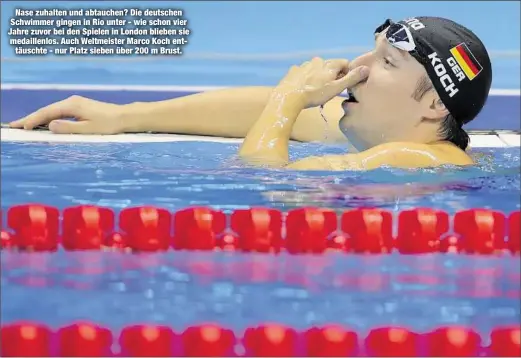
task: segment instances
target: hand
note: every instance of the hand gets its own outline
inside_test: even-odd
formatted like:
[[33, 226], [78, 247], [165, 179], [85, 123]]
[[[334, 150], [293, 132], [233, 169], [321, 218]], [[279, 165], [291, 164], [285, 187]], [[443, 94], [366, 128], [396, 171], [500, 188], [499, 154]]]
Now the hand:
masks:
[[353, 87], [360, 82], [367, 78], [369, 71], [368, 67], [362, 66], [349, 70], [349, 61], [340, 59], [324, 60], [320, 58], [313, 58], [313, 60], [302, 64], [301, 66], [293, 66], [286, 76], [280, 82], [279, 87], [293, 91], [299, 92], [303, 95], [304, 104], [306, 108], [322, 105], [327, 102], [347, 88]]
[[[40, 109], [33, 113], [21, 119], [9, 123], [10, 128], [21, 128], [30, 130], [40, 125], [44, 125], [49, 124], [49, 128], [52, 132], [62, 134], [117, 134], [123, 131], [123, 106], [114, 104], [106, 103], [78, 96], [72, 96], [64, 100], [57, 102]], [[67, 118], [73, 118], [77, 121], [63, 120]]]

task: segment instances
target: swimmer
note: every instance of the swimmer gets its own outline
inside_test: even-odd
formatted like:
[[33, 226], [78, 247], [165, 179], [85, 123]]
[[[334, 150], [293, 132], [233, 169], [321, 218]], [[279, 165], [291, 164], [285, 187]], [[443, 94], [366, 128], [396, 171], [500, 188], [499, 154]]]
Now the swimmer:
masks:
[[[315, 58], [299, 66], [294, 66], [276, 87], [252, 87], [225, 89], [157, 102], [117, 105], [75, 96], [50, 105], [9, 124], [13, 128], [31, 129], [47, 124], [53, 133], [112, 134], [127, 132], [155, 132], [245, 138], [239, 152], [240, 156], [249, 163], [303, 170], [349, 170], [372, 169], [384, 166], [404, 168], [434, 167], [447, 164], [461, 166], [472, 165], [473, 161], [468, 154], [469, 137], [462, 127], [477, 116], [488, 97], [492, 78], [490, 58], [482, 42], [469, 30], [447, 19], [430, 17], [417, 17], [398, 22], [388, 20], [375, 30], [375, 49], [351, 61], [336, 59], [326, 60]], [[327, 134], [327, 142], [348, 142], [349, 154], [314, 156], [290, 163], [288, 157], [289, 141], [323, 141]], [[348, 100], [338, 95], [347, 89], [351, 95]]]

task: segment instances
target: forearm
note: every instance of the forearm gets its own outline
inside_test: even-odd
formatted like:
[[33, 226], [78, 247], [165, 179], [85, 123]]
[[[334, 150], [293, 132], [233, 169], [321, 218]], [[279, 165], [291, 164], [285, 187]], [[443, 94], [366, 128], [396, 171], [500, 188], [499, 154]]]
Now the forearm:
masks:
[[249, 131], [239, 151], [240, 156], [250, 162], [255, 162], [260, 160], [266, 164], [279, 165], [285, 165], [288, 161], [289, 142], [294, 125], [300, 113], [305, 107], [305, 103], [302, 95], [291, 88], [281, 86], [274, 89], [266, 106], [261, 115]]
[[[272, 87], [240, 87], [200, 93], [188, 96], [157, 102], [137, 102], [125, 106], [125, 113], [122, 120], [124, 132], [145, 132], [149, 131], [185, 134], [244, 138], [262, 113], [267, 104], [273, 89]], [[327, 141], [336, 142], [343, 141], [344, 137], [338, 129], [338, 122], [340, 106], [334, 99], [331, 104], [326, 104], [326, 114], [329, 122], [325, 124], [317, 108], [308, 109], [301, 112], [291, 134], [291, 139], [299, 141]]]
[[267, 87], [246, 87], [204, 92], [178, 98], [156, 102], [138, 102], [127, 105], [125, 109], [124, 132], [143, 132], [148, 131], [187, 134], [232, 137], [244, 137], [253, 122], [250, 118], [260, 115], [267, 101], [271, 89]]

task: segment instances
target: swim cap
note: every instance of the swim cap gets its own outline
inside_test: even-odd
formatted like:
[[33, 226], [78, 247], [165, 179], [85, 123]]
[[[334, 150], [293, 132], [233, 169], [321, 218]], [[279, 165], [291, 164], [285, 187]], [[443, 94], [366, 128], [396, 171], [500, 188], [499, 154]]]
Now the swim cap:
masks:
[[490, 58], [483, 44], [475, 34], [468, 29], [450, 20], [437, 17], [418, 17], [406, 19], [397, 23], [388, 20], [376, 29], [377, 34], [387, 28], [386, 37], [390, 44], [399, 49], [406, 51], [419, 62], [423, 65], [442, 102], [455, 119], [462, 125], [472, 121], [482, 109], [488, 97], [492, 79], [492, 71]]

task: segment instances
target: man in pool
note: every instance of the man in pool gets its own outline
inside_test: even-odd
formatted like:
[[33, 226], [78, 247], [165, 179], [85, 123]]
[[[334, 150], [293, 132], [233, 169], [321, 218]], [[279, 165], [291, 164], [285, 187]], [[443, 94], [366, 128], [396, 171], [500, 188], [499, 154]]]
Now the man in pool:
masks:
[[[50, 130], [56, 133], [103, 134], [148, 131], [230, 137], [246, 137], [238, 153], [245, 160], [252, 163], [303, 170], [324, 170], [371, 169], [383, 166], [406, 168], [431, 167], [442, 165], [472, 165], [473, 161], [466, 152], [470, 140], [462, 126], [474, 119], [484, 106], [491, 86], [492, 74], [490, 59], [482, 42], [469, 30], [447, 19], [419, 16], [396, 23], [388, 20], [375, 30], [375, 49], [351, 61], [314, 59], [292, 68], [275, 88], [249, 87], [214, 91], [158, 102], [115, 105], [75, 96], [48, 106], [9, 124], [14, 128], [31, 129], [39, 125], [49, 124]], [[323, 141], [326, 136], [331, 143], [347, 139], [351, 150], [349, 154], [308, 157], [292, 163], [288, 159], [289, 140]], [[347, 99], [337, 96], [347, 89], [351, 96]], [[62, 118], [74, 118], [78, 121], [67, 121]]]

